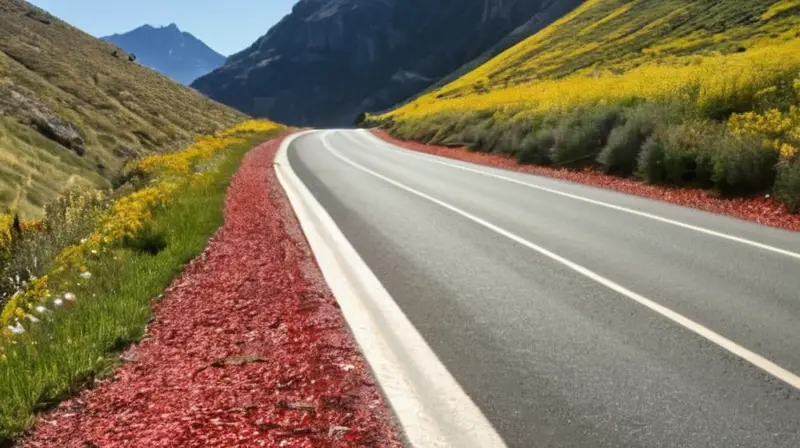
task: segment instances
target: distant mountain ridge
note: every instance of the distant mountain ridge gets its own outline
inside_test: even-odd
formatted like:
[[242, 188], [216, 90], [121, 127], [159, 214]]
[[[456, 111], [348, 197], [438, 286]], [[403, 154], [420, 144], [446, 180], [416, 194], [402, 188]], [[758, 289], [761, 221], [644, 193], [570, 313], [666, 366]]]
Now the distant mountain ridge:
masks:
[[123, 34], [116, 34], [101, 38], [106, 41], [114, 44], [129, 52], [134, 53], [141, 64], [160, 72], [181, 83], [188, 85], [196, 79], [216, 69], [225, 63], [226, 58], [188, 32], [181, 31], [177, 25], [173, 23], [164, 27], [154, 27], [150, 25], [145, 25]]
[[349, 126], [359, 113], [383, 110], [415, 95], [470, 61], [490, 50], [515, 30], [529, 22], [539, 13], [551, 11], [539, 17], [552, 21], [572, 7], [554, 8], [558, 4], [578, 5], [579, 0], [300, 0], [289, 14], [249, 48], [228, 58], [225, 65], [194, 82], [192, 86], [214, 99], [252, 115], [265, 116], [289, 124], [307, 126]]

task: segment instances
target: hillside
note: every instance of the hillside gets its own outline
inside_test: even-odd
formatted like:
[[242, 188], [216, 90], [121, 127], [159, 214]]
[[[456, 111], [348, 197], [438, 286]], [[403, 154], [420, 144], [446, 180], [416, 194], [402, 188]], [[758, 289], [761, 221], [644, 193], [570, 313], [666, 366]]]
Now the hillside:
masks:
[[182, 86], [151, 70], [130, 61], [127, 54], [113, 45], [87, 35], [41, 10], [19, 0], [0, 0], [0, 209], [14, 208], [25, 219], [40, 217], [44, 204], [72, 185], [86, 183], [99, 187], [109, 187], [118, 170], [125, 161], [138, 155], [174, 149], [184, 145], [200, 133], [211, 133], [244, 118], [242, 114], [212, 101], [193, 90]]
[[526, 23], [536, 14], [551, 9], [558, 3], [578, 4], [579, 0], [556, 1], [552, 0], [385, 0], [380, 2], [363, 0], [301, 0], [285, 18], [249, 48], [229, 58], [223, 67], [195, 82], [193, 86], [213, 98], [252, 115], [265, 116], [295, 125], [332, 126], [350, 125], [359, 113], [386, 109], [417, 93], [486, 51], [518, 27]]
[[212, 49], [188, 32], [182, 31], [174, 23], [167, 26], [158, 28], [146, 25], [122, 34], [116, 34], [101, 38], [106, 41], [114, 44], [136, 55], [137, 62], [153, 69], [183, 84], [188, 85], [196, 79], [216, 69], [224, 64], [226, 58]]
[[460, 78], [374, 120], [390, 125], [396, 135], [451, 144], [467, 143], [477, 149], [517, 156], [522, 162], [574, 167], [593, 166], [613, 174], [635, 174], [650, 182], [718, 188], [723, 193], [745, 194], [769, 191], [775, 182], [776, 192], [795, 209], [800, 209], [800, 164], [796, 158], [800, 138], [800, 2], [796, 0], [770, 0], [699, 2], [683, 0], [589, 0], [556, 22]]

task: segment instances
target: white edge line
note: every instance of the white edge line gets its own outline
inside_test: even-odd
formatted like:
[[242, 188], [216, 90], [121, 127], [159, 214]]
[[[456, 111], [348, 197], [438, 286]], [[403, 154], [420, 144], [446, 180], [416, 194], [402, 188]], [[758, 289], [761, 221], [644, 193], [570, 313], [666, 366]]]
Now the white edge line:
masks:
[[612, 209], [676, 226], [695, 231], [708, 235], [732, 241], [790, 257], [800, 260], [800, 254], [773, 246], [686, 223], [645, 212], [569, 193], [554, 189], [533, 184], [509, 177], [440, 160], [434, 156], [418, 154], [404, 148], [399, 148], [394, 145], [379, 138], [367, 130], [360, 130], [362, 135], [366, 135], [385, 146], [400, 154], [426, 160], [430, 162], [502, 180], [568, 198]]
[[308, 131], [287, 137], [277, 153], [275, 167], [278, 178], [288, 197], [325, 279], [336, 298], [356, 340], [397, 417], [408, 441], [413, 447], [506, 447], [505, 443], [479, 409], [465, 393], [352, 246], [329, 215], [291, 168], [287, 153], [289, 146], [298, 138], [318, 131]]
[[337, 151], [327, 142], [323, 135], [322, 141], [325, 146], [334, 156], [356, 168], [410, 193], [434, 203], [541, 254], [614, 291], [644, 306], [702, 337], [797, 389], [800, 389], [800, 377], [758, 354], [736, 343], [692, 320], [656, 302], [630, 290], [601, 275], [596, 273], [581, 265], [556, 254], [513, 233], [445, 202], [430, 196], [360, 165], [348, 159]]

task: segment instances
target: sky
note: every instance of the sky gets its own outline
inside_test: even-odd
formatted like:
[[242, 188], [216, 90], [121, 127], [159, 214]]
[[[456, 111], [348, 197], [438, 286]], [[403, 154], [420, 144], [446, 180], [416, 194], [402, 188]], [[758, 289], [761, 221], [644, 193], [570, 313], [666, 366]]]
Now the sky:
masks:
[[27, 0], [90, 34], [97, 37], [126, 32], [145, 24], [162, 27], [175, 22], [180, 29], [193, 34], [219, 53], [228, 56], [246, 48], [289, 12], [298, 0], [128, 0]]

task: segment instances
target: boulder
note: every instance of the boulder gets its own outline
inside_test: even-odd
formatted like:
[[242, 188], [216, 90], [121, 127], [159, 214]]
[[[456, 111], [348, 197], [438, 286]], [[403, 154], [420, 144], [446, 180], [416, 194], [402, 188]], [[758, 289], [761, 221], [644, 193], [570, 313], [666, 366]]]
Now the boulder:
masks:
[[85, 155], [85, 141], [76, 125], [64, 119], [45, 104], [29, 95], [21, 93], [15, 90], [10, 90], [9, 101], [0, 105], [4, 112], [16, 116], [19, 120], [35, 129], [44, 136], [71, 150], [79, 156]]

